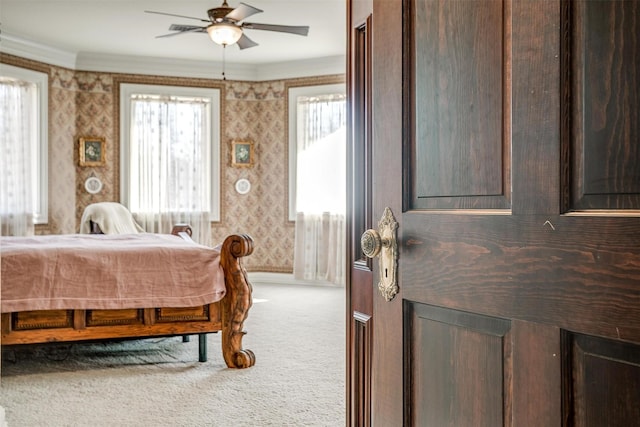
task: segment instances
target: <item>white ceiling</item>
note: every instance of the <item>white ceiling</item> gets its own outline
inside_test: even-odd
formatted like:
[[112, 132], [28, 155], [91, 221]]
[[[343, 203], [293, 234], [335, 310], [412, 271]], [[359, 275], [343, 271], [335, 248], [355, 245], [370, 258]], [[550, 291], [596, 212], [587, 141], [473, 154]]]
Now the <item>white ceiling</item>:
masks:
[[[14, 38], [40, 44], [79, 56], [122, 55], [134, 57], [138, 60], [148, 57], [174, 60], [222, 61], [223, 48], [213, 43], [206, 33], [182, 34], [174, 37], [160, 38], [155, 37], [167, 33], [171, 24], [205, 25], [196, 20], [146, 13], [145, 9], [206, 19], [208, 9], [220, 6], [223, 0], [0, 0], [1, 38]], [[236, 46], [227, 47], [224, 53], [226, 63], [255, 66], [330, 57], [344, 56], [346, 47], [346, 0], [246, 0], [245, 3], [265, 11], [246, 18], [247, 22], [287, 25], [308, 25], [310, 29], [308, 37], [260, 30], [245, 30], [247, 35], [260, 45], [242, 51]], [[229, 7], [239, 5], [239, 0], [229, 0]]]

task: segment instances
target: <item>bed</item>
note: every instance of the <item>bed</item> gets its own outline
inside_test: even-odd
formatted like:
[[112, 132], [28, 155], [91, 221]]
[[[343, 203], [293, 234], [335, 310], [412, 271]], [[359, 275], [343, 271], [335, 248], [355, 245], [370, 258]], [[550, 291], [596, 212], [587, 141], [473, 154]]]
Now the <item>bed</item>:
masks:
[[192, 242], [190, 226], [175, 226], [170, 236], [147, 233], [115, 235], [93, 234], [23, 237], [1, 237], [0, 247], [2, 258], [1, 342], [3, 347], [41, 343], [145, 338], [167, 336], [199, 336], [199, 361], [206, 361], [206, 334], [221, 332], [222, 355], [229, 368], [246, 368], [254, 365], [255, 357], [252, 351], [242, 347], [243, 325], [252, 303], [252, 289], [240, 260], [253, 252], [253, 240], [247, 235], [229, 235], [218, 248], [205, 247]]

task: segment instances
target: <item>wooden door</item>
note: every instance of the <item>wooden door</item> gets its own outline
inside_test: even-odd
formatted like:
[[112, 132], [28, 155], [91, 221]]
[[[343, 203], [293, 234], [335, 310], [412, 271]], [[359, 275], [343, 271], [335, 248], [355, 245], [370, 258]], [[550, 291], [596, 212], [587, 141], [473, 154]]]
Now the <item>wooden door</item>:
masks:
[[399, 293], [389, 302], [377, 293], [373, 299], [372, 424], [380, 426], [640, 426], [640, 131], [640, 1], [482, 0], [373, 0], [373, 211], [376, 221], [389, 206], [398, 222]]

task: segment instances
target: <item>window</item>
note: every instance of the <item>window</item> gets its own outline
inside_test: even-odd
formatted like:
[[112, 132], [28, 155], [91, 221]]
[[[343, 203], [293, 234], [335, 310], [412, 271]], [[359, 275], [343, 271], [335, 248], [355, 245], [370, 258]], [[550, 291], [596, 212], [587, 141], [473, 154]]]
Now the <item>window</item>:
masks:
[[344, 84], [333, 84], [290, 88], [288, 93], [289, 113], [289, 220], [294, 221], [297, 212], [318, 213], [328, 212], [345, 214], [346, 164], [346, 97]]
[[[0, 128], [2, 156], [0, 162], [2, 170], [0, 174], [0, 212], [3, 224], [3, 234], [25, 234], [23, 230], [17, 232], [15, 221], [24, 222], [23, 226], [33, 229], [33, 224], [48, 223], [48, 74], [2, 64], [0, 64], [0, 107], [1, 111]], [[14, 229], [9, 232], [7, 227]]]
[[294, 88], [289, 90], [289, 209], [289, 218], [295, 222], [294, 264], [293, 268], [294, 278], [298, 280], [330, 282], [336, 284], [345, 284], [345, 246], [346, 180], [346, 98], [344, 84]]
[[121, 92], [121, 199], [148, 232], [168, 232], [175, 222], [188, 222], [194, 229], [194, 236], [199, 233], [195, 228], [202, 228], [199, 242], [205, 244], [209, 239], [210, 230], [209, 223], [220, 219], [220, 170], [220, 91], [215, 89], [122, 84]]

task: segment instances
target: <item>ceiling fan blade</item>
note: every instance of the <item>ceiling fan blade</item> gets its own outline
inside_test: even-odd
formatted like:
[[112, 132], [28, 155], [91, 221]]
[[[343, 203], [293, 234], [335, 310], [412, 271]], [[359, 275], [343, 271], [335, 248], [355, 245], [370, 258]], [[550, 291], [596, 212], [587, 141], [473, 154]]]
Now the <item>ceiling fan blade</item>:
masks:
[[270, 24], [250, 23], [243, 23], [241, 27], [247, 29], [264, 30], [294, 34], [304, 36], [308, 36], [309, 26], [297, 26], [275, 25]]
[[226, 15], [225, 18], [231, 19], [235, 21], [241, 21], [254, 14], [263, 12], [263, 10], [251, 6], [244, 3], [240, 3], [240, 5]]
[[237, 42], [238, 45], [241, 50], [244, 49], [256, 46], [259, 44], [252, 40], [243, 33], [239, 40]]
[[155, 36], [155, 38], [165, 38], [174, 36], [182, 34], [184, 34], [184, 32], [173, 32], [175, 33], [171, 33]]
[[175, 32], [162, 35], [156, 36], [156, 38], [162, 38], [169, 37], [186, 33], [206, 32], [206, 27], [192, 26], [188, 25], [172, 24], [169, 29], [169, 31], [173, 31]]
[[189, 32], [206, 32], [206, 27], [202, 26], [198, 26], [179, 24], [172, 24], [169, 28], [170, 31]]
[[144, 12], [149, 13], [164, 15], [183, 18], [199, 20], [200, 21], [210, 23], [211, 21], [207, 19], [198, 18], [194, 17], [187, 16], [174, 14], [162, 12], [145, 10]]

